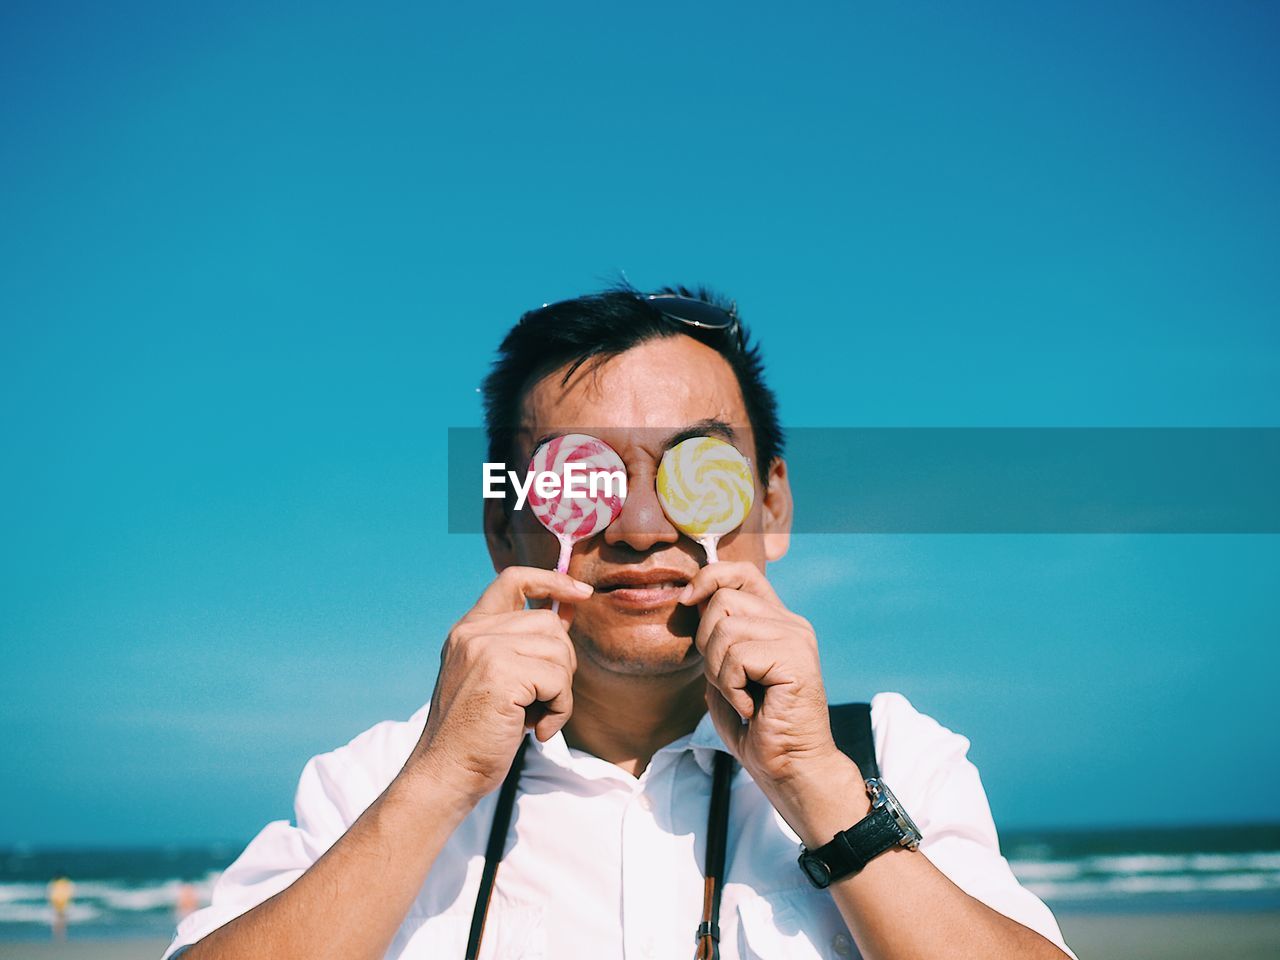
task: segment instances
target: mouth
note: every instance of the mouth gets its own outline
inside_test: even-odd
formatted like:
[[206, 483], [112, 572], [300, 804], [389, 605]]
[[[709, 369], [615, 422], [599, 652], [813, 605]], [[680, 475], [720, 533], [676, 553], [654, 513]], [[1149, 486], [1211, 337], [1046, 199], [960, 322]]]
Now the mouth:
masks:
[[632, 610], [650, 610], [675, 604], [677, 598], [689, 582], [689, 578], [677, 571], [656, 569], [645, 571], [623, 571], [600, 578], [595, 585], [595, 594], [613, 605]]

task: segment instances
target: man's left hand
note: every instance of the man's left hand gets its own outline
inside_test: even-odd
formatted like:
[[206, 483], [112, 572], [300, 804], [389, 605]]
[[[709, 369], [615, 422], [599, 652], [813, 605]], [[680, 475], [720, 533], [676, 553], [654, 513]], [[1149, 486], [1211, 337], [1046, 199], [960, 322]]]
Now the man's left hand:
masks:
[[721, 738], [788, 820], [797, 823], [806, 797], [842, 784], [850, 784], [855, 798], [861, 795], [861, 774], [833, 741], [814, 628], [806, 619], [787, 609], [760, 570], [749, 562], [721, 562], [706, 565], [693, 579], [679, 600], [683, 605], [699, 605], [703, 615], [693, 642], [704, 658], [708, 706]]

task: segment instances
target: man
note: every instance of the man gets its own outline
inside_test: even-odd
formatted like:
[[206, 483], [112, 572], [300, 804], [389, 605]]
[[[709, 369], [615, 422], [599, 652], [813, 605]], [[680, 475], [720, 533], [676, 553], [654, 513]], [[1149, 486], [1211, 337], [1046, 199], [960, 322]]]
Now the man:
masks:
[[[485, 534], [497, 577], [449, 632], [431, 702], [405, 723], [381, 723], [341, 749], [312, 759], [301, 774], [294, 824], [270, 823], [220, 879], [211, 906], [186, 919], [167, 955], [190, 943], [183, 960], [226, 958], [462, 958], [467, 950], [477, 899], [488, 904], [481, 942], [484, 957], [686, 957], [718, 948], [720, 957], [1059, 958], [1067, 951], [1049, 909], [1019, 885], [1002, 858], [977, 770], [964, 758], [969, 742], [917, 712], [896, 693], [875, 696], [871, 716], [879, 771], [924, 835], [917, 849], [901, 817], [849, 864], [827, 846], [840, 832], [886, 820], [873, 806], [862, 770], [834, 744], [814, 629], [776, 595], [764, 573], [788, 549], [792, 502], [774, 398], [735, 310], [706, 292], [671, 287], [654, 296], [620, 288], [527, 313], [505, 339], [484, 389], [491, 461], [524, 465], [543, 438], [584, 431], [615, 448], [627, 467], [627, 497], [617, 520], [575, 546], [567, 574], [555, 573], [556, 540], [510, 500], [485, 500]], [[665, 449], [698, 434], [727, 439], [755, 465], [757, 496], [741, 528], [722, 539], [715, 564], [665, 517], [655, 491], [655, 474]], [[732, 754], [723, 884], [703, 884], [716, 751]], [[481, 890], [485, 851], [502, 784], [529, 729], [509, 828], [496, 830], [505, 852], [493, 886]], [[711, 886], [720, 888], [719, 925], [701, 926]], [[800, 844], [816, 858], [819, 888], [796, 863]]]

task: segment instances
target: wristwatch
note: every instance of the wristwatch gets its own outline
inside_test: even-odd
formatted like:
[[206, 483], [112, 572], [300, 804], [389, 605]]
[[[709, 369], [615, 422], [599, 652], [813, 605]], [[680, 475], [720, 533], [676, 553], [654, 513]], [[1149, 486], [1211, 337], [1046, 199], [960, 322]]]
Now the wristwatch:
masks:
[[915, 850], [923, 838], [920, 831], [889, 788], [879, 778], [866, 779], [866, 788], [872, 803], [872, 811], [855, 825], [835, 835], [834, 839], [819, 848], [810, 851], [801, 843], [798, 864], [814, 886], [820, 889], [860, 871], [875, 857], [897, 845]]

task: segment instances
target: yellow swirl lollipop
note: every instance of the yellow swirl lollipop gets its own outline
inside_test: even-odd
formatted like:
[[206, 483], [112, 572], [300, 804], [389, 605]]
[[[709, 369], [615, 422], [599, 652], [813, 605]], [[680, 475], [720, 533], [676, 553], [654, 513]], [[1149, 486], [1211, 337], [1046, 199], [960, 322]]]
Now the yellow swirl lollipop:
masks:
[[716, 545], [719, 538], [740, 526], [753, 506], [754, 483], [749, 462], [733, 445], [714, 437], [694, 437], [686, 440], [667, 450], [662, 459], [657, 476], [657, 493], [663, 508], [673, 525], [704, 547], [709, 562], [717, 562]]

